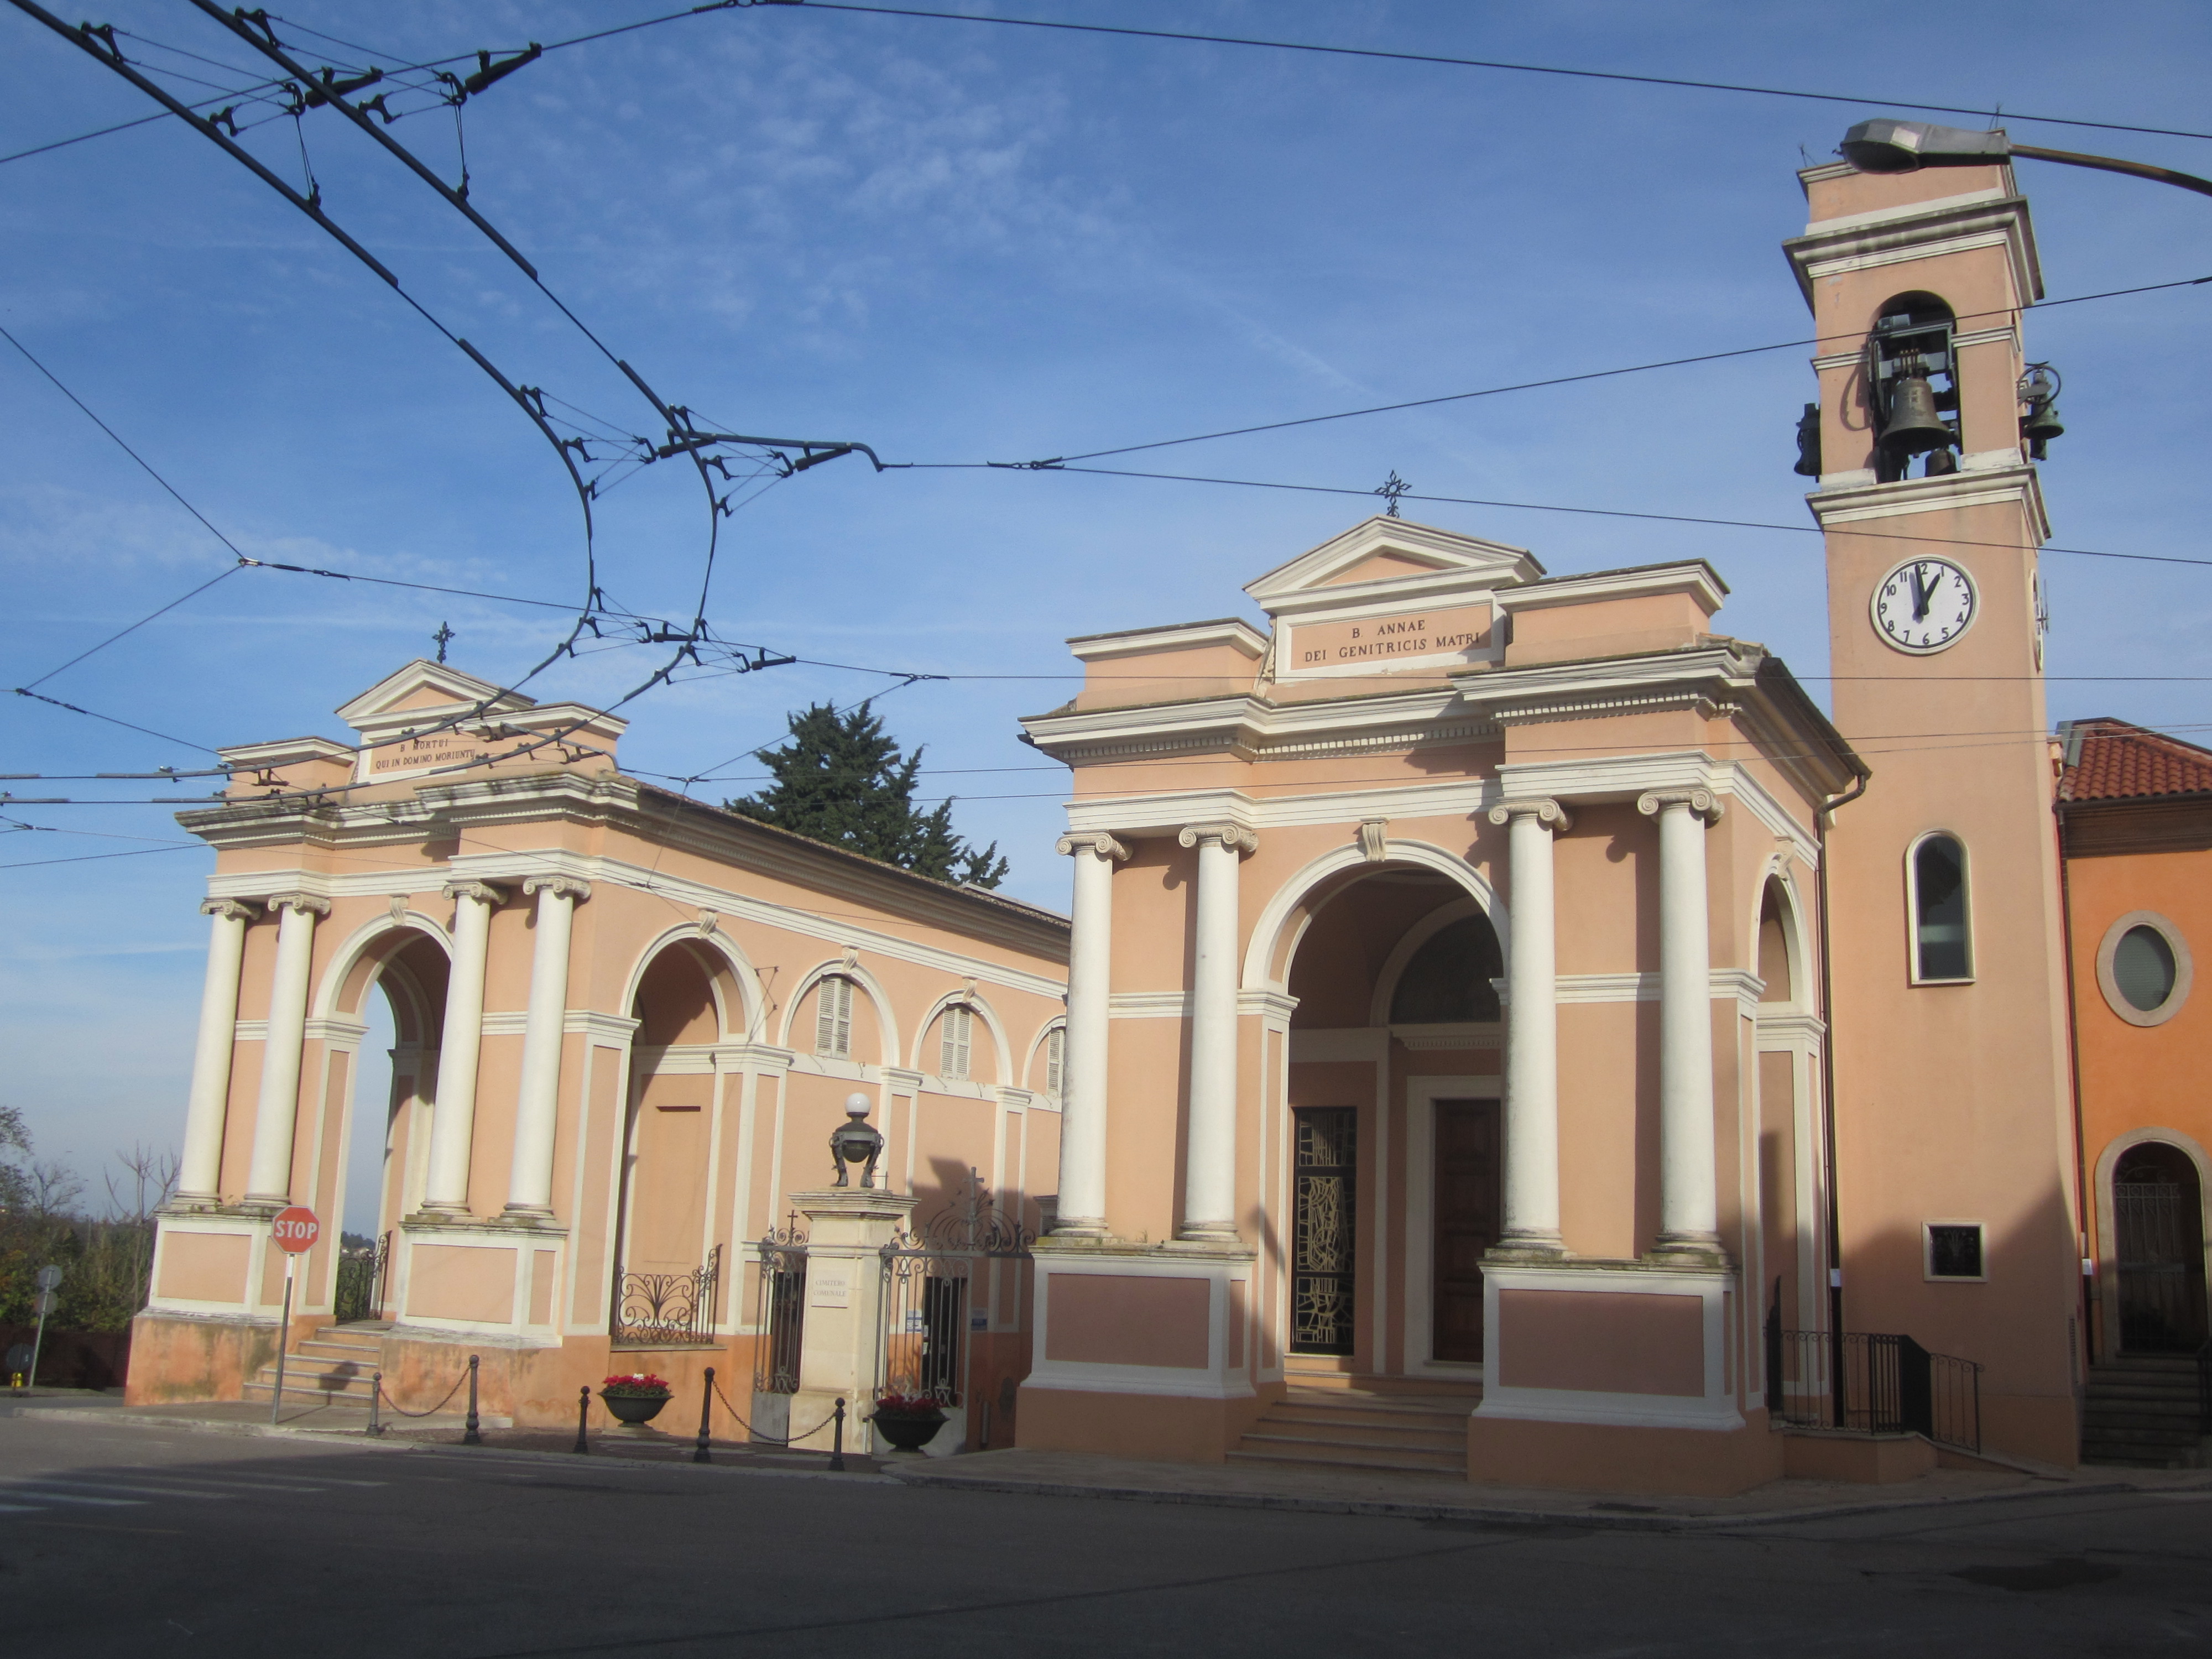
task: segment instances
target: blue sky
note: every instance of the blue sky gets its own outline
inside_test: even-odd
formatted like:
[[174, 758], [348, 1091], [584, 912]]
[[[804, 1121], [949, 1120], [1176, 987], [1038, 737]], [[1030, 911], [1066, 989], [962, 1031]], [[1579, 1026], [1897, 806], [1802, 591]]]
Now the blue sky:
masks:
[[[1902, 14], [1780, 3], [1491, 5], [1414, 0], [1000, 0], [959, 9], [1867, 94], [1863, 106], [780, 7], [714, 14], [546, 55], [465, 106], [472, 196], [577, 313], [671, 398], [736, 429], [866, 441], [888, 460], [1019, 460], [1804, 336], [1808, 319], [1777, 244], [1804, 222], [1796, 169], [1896, 99], [2202, 131], [2212, 15], [2195, 4], [1957, 4]], [[541, 437], [458, 351], [276, 195], [179, 123], [166, 121], [0, 166], [0, 320], [249, 556], [395, 578], [571, 600], [583, 584], [574, 501]], [[708, 612], [722, 634], [823, 660], [981, 678], [913, 686], [881, 704], [975, 839], [1002, 844], [1018, 896], [1063, 903], [1059, 775], [1014, 740], [1016, 718], [1064, 698], [1066, 635], [1245, 611], [1240, 584], [1364, 515], [1354, 498], [1005, 471], [872, 471], [848, 459], [776, 486], [728, 520]], [[178, 1139], [205, 932], [195, 908], [211, 856], [186, 848], [163, 805], [2, 808], [35, 829], [0, 836], [5, 1083], [48, 1151], [93, 1175], [114, 1146]], [[1813, 383], [1803, 349], [1152, 453], [1141, 469], [1369, 489], [1393, 471], [1432, 494], [1806, 524], [1790, 429]], [[454, 628], [453, 661], [495, 680], [521, 672], [558, 635], [556, 612], [247, 570], [38, 689], [188, 743], [167, 742], [17, 697], [4, 707], [5, 771], [63, 775], [193, 765], [209, 745], [342, 728], [329, 711]], [[226, 567], [231, 556], [38, 374], [0, 342], [0, 556], [12, 601], [0, 683], [19, 686]], [[2053, 309], [2029, 319], [2031, 354], [2058, 363], [2069, 428], [2045, 471], [2059, 545], [2203, 556], [2209, 287]], [[626, 429], [653, 430], [637, 394], [459, 216], [324, 111], [301, 124], [325, 205], [432, 310], [504, 368]], [[2106, 677], [2211, 674], [2212, 570], [2051, 556], [2054, 717], [2109, 712], [2180, 730], [2202, 721], [2202, 685]], [[1772, 645], [1808, 677], [1826, 668], [1822, 582], [1814, 537], [1486, 507], [1409, 505], [1408, 516], [1530, 547], [1556, 572], [1702, 555], [1734, 585], [1722, 626]], [[2212, 272], [2212, 203], [2131, 179], [2024, 162], [2052, 298]], [[789, 666], [659, 690], [629, 708], [630, 768], [690, 775], [776, 737], [786, 709], [894, 680]], [[295, 23], [416, 58], [551, 40], [653, 14], [641, 4], [294, 3]], [[696, 479], [657, 466], [602, 503], [602, 582], [631, 608], [683, 617], [696, 600], [705, 520]], [[0, 155], [146, 113], [142, 95], [27, 18], [0, 14]], [[126, 51], [223, 81], [148, 40], [261, 72], [248, 51], [179, 0], [111, 0]], [[2212, 173], [2212, 143], [2008, 120], [2018, 138]], [[637, 648], [559, 665], [533, 691], [605, 702], [650, 669]], [[392, 131], [453, 177], [453, 124], [425, 114]], [[291, 121], [246, 140], [288, 180], [301, 177]], [[9, 783], [17, 794], [137, 799], [143, 785]]]

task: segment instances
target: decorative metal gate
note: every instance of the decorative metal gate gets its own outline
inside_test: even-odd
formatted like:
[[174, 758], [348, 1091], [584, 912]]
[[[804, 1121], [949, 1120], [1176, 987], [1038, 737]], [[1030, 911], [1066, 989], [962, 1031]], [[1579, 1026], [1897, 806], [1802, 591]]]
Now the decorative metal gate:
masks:
[[1355, 1203], [1357, 1113], [1352, 1108], [1296, 1108], [1291, 1353], [1344, 1356], [1354, 1351]]
[[714, 1247], [703, 1266], [687, 1273], [639, 1273], [617, 1270], [616, 1304], [611, 1334], [617, 1344], [631, 1346], [690, 1346], [712, 1342], [722, 1247]]
[[383, 1304], [386, 1278], [388, 1268], [392, 1236], [388, 1231], [372, 1245], [345, 1245], [342, 1249], [337, 1272], [333, 1312], [337, 1324], [372, 1320], [379, 1317]]
[[795, 1395], [799, 1386], [806, 1282], [807, 1239], [794, 1214], [787, 1228], [771, 1230], [757, 1245], [759, 1266], [755, 1323], [757, 1333], [754, 1388], [757, 1394]]
[[[968, 1436], [975, 1444], [987, 1443], [993, 1397], [977, 1398], [975, 1334], [1018, 1334], [1025, 1328], [1030, 1288], [1025, 1276], [1035, 1235], [1000, 1212], [973, 1169], [951, 1201], [914, 1233], [901, 1234], [882, 1250], [883, 1334], [878, 1372], [878, 1391], [926, 1397], [947, 1408], [971, 1411]], [[1002, 1413], [1011, 1406], [1012, 1375], [1002, 1379], [995, 1401]]]
[[2178, 1182], [2166, 1181], [2115, 1181], [2113, 1187], [2122, 1349], [2132, 1352], [2192, 1352], [2204, 1340], [2206, 1322], [2200, 1278], [2191, 1269], [2201, 1263], [2202, 1255], [2196, 1236], [2197, 1194]]

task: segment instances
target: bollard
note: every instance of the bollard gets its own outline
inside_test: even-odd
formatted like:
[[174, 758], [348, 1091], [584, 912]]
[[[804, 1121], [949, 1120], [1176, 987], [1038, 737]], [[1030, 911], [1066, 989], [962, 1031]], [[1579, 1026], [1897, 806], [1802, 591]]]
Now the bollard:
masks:
[[381, 1395], [381, 1371], [373, 1372], [370, 1417], [367, 1431], [368, 1437], [379, 1437], [383, 1431], [380, 1423], [380, 1412]]
[[579, 1428], [574, 1451], [577, 1453], [588, 1453], [586, 1428], [590, 1401], [590, 1387], [585, 1384], [580, 1389]]
[[471, 1445], [482, 1444], [477, 1405], [478, 1388], [479, 1356], [471, 1353], [469, 1361], [469, 1405], [462, 1443]]
[[843, 1435], [846, 1413], [844, 1398], [839, 1397], [836, 1401], [833, 1415], [833, 1447], [828, 1468], [832, 1472], [845, 1472], [843, 1452]]
[[696, 1463], [708, 1463], [711, 1462], [709, 1448], [709, 1431], [715, 1369], [709, 1366], [705, 1368], [701, 1420], [693, 1461]]

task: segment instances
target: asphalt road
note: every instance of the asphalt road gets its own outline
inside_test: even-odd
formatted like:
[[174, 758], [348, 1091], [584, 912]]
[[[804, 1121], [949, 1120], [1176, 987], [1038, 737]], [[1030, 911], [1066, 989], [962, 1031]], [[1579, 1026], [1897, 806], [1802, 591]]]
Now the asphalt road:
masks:
[[2212, 1652], [2212, 1492], [2014, 1501], [1699, 1534], [1402, 1521], [915, 1489], [856, 1480], [454, 1449], [409, 1451], [47, 1419], [0, 1418], [0, 1651], [11, 1656], [283, 1655], [287, 1659], [586, 1655], [963, 1656], [1431, 1654], [1625, 1659], [1629, 1656], [2080, 1656]]

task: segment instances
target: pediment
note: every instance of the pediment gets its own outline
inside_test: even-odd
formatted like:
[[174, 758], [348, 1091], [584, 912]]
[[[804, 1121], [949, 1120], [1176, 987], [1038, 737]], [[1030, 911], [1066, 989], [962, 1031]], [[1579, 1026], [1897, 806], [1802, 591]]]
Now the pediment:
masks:
[[505, 713], [532, 708], [533, 700], [447, 665], [416, 659], [340, 707], [336, 713], [357, 732], [388, 726], [397, 717], [434, 710], [445, 712], [489, 702], [489, 708]]
[[1400, 587], [1428, 593], [1441, 589], [1491, 589], [1516, 586], [1541, 578], [1544, 567], [1526, 550], [1378, 514], [1267, 573], [1247, 586], [1243, 591], [1266, 611], [1310, 608], [1322, 590], [1330, 602], [1369, 595], [1382, 598]]

